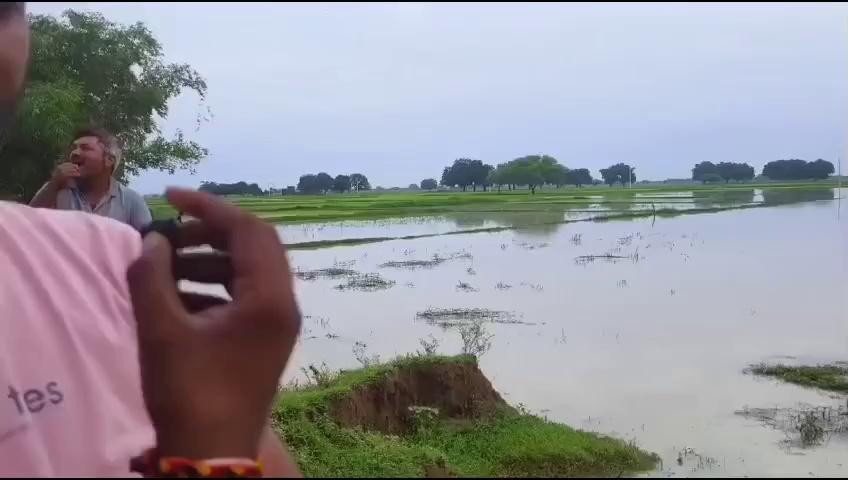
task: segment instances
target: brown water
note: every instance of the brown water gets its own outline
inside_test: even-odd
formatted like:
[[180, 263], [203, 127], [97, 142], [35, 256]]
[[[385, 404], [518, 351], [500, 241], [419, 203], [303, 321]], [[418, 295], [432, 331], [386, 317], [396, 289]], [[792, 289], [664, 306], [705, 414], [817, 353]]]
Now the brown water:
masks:
[[[290, 253], [293, 265], [302, 271], [337, 266], [380, 275], [395, 284], [380, 291], [336, 290], [346, 279], [320, 279], [297, 282], [297, 294], [306, 318], [295, 366], [326, 363], [330, 368], [358, 367], [353, 351], [359, 341], [368, 355], [387, 359], [422, 349], [418, 340], [432, 335], [440, 341], [439, 354], [458, 354], [462, 346], [457, 328], [441, 328], [416, 319], [416, 314], [429, 308], [483, 308], [513, 313], [514, 324], [486, 323], [485, 328], [493, 336], [491, 349], [481, 357], [481, 367], [508, 401], [553, 420], [630, 440], [662, 456], [663, 464], [652, 476], [845, 476], [848, 472], [848, 436], [835, 433], [819, 446], [804, 448], [796, 444], [797, 432], [785, 432], [734, 412], [747, 408], [798, 408], [846, 405], [843, 397], [743, 374], [743, 369], [756, 362], [812, 363], [848, 359], [848, 328], [845, 248], [848, 228], [830, 189], [806, 196], [801, 192], [757, 192], [757, 200], [777, 206], [666, 218], [533, 226], [533, 218], [502, 220], [531, 226], [500, 232], [442, 236]], [[405, 222], [394, 230], [390, 222], [379, 222], [371, 232], [366, 221], [356, 226], [356, 234], [367, 237], [416, 228], [449, 231], [470, 223], [498, 221], [471, 216], [430, 220], [426, 227], [409, 227], [421, 222]], [[379, 267], [386, 262], [430, 259], [455, 257], [431, 268], [408, 269]], [[577, 257], [603, 254], [626, 258], [585, 261]], [[473, 290], [457, 288], [461, 281]]]

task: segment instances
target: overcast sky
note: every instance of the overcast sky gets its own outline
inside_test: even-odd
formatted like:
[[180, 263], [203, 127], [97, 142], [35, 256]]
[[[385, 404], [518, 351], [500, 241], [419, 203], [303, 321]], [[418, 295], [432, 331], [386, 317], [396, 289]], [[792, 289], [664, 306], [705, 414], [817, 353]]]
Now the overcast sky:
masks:
[[162, 43], [167, 61], [190, 63], [208, 80], [207, 104], [215, 116], [196, 131], [195, 118], [204, 107], [196, 96], [186, 94], [173, 102], [163, 130], [180, 128], [211, 151], [194, 175], [150, 172], [132, 180], [131, 185], [143, 193], [158, 193], [167, 185], [197, 186], [201, 180], [258, 182], [262, 187], [294, 185], [302, 172], [365, 173], [373, 185], [404, 186], [427, 177], [439, 178], [442, 167], [460, 157], [478, 158], [494, 165], [526, 154], [549, 153], [569, 167], [596, 170], [620, 161], [634, 164], [638, 178], [689, 177], [692, 165], [700, 161], [746, 161], [760, 169], [765, 162], [779, 158], [834, 159], [845, 147], [848, 65], [848, 6], [831, 4], [719, 5], [432, 4], [151, 4], [31, 3], [28, 8], [34, 13], [58, 13], [67, 8], [98, 10], [121, 24], [142, 20]]

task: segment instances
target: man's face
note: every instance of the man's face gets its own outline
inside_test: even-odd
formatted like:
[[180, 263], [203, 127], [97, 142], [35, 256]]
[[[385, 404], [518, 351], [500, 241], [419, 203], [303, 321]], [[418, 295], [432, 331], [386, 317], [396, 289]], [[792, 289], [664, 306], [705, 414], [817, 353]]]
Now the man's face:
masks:
[[80, 177], [84, 179], [89, 178], [98, 177], [102, 175], [110, 175], [114, 164], [114, 159], [107, 153], [102, 144], [96, 136], [87, 136], [76, 139], [71, 146], [72, 150], [69, 157], [70, 161], [78, 166], [80, 170]]
[[20, 5], [6, 2], [0, 2], [0, 131], [7, 127], [13, 115], [15, 102], [21, 90], [25, 75], [29, 52], [29, 28]]

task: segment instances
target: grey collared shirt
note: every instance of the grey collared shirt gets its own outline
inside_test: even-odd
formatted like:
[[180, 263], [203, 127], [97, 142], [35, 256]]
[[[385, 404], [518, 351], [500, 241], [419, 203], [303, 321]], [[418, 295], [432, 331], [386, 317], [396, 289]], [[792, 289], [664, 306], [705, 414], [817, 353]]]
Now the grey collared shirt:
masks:
[[109, 192], [92, 208], [91, 204], [85, 199], [85, 195], [76, 188], [64, 188], [57, 193], [56, 205], [58, 209], [83, 211], [108, 217], [130, 225], [138, 230], [152, 222], [151, 213], [145, 201], [138, 193], [124, 186], [117, 181], [113, 179]]

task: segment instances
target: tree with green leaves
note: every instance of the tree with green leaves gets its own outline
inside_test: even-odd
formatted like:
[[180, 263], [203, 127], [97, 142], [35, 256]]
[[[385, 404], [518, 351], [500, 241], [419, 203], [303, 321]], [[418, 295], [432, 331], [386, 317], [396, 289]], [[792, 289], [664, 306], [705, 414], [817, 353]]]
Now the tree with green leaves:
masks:
[[568, 170], [566, 174], [566, 179], [565, 184], [575, 185], [577, 187], [582, 187], [582, 185], [590, 185], [593, 183], [593, 179], [589, 170], [585, 168], [576, 169]]
[[754, 168], [746, 163], [726, 162], [721, 162], [717, 164], [707, 161], [696, 164], [692, 171], [692, 179], [696, 181], [701, 181], [704, 183], [716, 183], [716, 177], [720, 177], [726, 184], [732, 181], [749, 181], [753, 179], [755, 173]]
[[818, 159], [812, 162], [808, 162], [806, 166], [806, 174], [808, 178], [815, 179], [825, 179], [835, 172], [834, 165], [830, 162], [822, 159]]
[[321, 192], [317, 179], [317, 176], [313, 174], [305, 174], [300, 177], [297, 185], [297, 189], [299, 193], [306, 194], [316, 194]]
[[479, 185], [483, 187], [483, 192], [487, 191], [487, 188], [492, 184], [488, 182], [489, 173], [494, 170], [493, 166], [488, 164], [484, 164], [483, 165], [481, 161], [481, 165], [476, 165], [474, 171], [474, 182], [472, 183], [472, 187], [473, 191], [476, 191], [476, 187]]
[[699, 179], [701, 181], [705, 184], [710, 183], [720, 183], [726, 180], [722, 176], [716, 173], [711, 172], [701, 175]]
[[218, 195], [246, 195], [259, 196], [263, 194], [261, 188], [255, 183], [251, 183], [249, 184], [243, 181], [231, 184], [225, 183], [220, 183], [204, 181], [202, 182], [198, 190]]
[[754, 167], [746, 163], [738, 163], [734, 170], [735, 174], [735, 180], [742, 182], [749, 182], [753, 180], [755, 176], [755, 171]]
[[754, 175], [754, 168], [749, 165], [744, 163], [726, 162], [721, 162], [716, 165], [716, 171], [714, 172], [721, 176], [725, 181], [725, 183], [729, 183], [731, 180], [736, 181], [749, 181], [753, 179]]
[[535, 189], [546, 182], [546, 175], [551, 179], [552, 172], [555, 171], [556, 160], [551, 161], [553, 157], [548, 157], [543, 161], [544, 156], [536, 155], [531, 155], [515, 159], [503, 165], [502, 174], [503, 180], [506, 184], [517, 185], [527, 185], [531, 192], [531, 194], [535, 194]]
[[496, 186], [499, 193], [500, 193], [502, 186], [507, 183], [505, 174], [506, 164], [501, 164], [495, 168], [490, 171], [486, 181], [489, 185]]
[[768, 162], [763, 169], [763, 175], [773, 180], [825, 179], [834, 172], [834, 167], [832, 163], [821, 159], [811, 162], [799, 159], [790, 159], [788, 160], [779, 160]]
[[332, 191], [339, 193], [343, 193], [351, 190], [351, 182], [349, 176], [340, 174], [336, 176], [333, 182]]
[[554, 157], [547, 155], [541, 155], [537, 156], [533, 156], [525, 157], [523, 158], [533, 159], [539, 163], [539, 170], [543, 179], [543, 183], [554, 185], [558, 187], [567, 183], [566, 182], [568, 169], [557, 161]]
[[[707, 183], [705, 176], [710, 174], [715, 175], [719, 175], [717, 167], [713, 162], [708, 161], [704, 161], [695, 165], [692, 170], [692, 179], [695, 181], [701, 181]], [[713, 182], [715, 177], [710, 177]]]
[[546, 183], [557, 185], [567, 184], [568, 169], [560, 164], [555, 158], [545, 155], [531, 155], [515, 159], [507, 163], [499, 164], [497, 168], [490, 171], [487, 177], [487, 183], [498, 186], [498, 192], [504, 184], [512, 188], [517, 185], [527, 185], [533, 195], [537, 188]]
[[491, 165], [485, 164], [480, 160], [461, 158], [454, 161], [452, 165], [446, 166], [443, 170], [441, 181], [442, 185], [450, 187], [459, 186], [464, 192], [470, 185], [475, 192], [478, 185], [482, 186], [486, 189], [489, 172], [494, 168]]
[[426, 179], [425, 179], [420, 182], [420, 188], [423, 190], [435, 190], [438, 186], [437, 180], [430, 178]]
[[808, 162], [801, 159], [789, 159], [785, 160], [777, 160], [766, 163], [762, 170], [762, 174], [772, 180], [793, 180], [807, 178], [807, 171], [806, 166]]
[[350, 180], [351, 190], [359, 192], [360, 191], [366, 191], [371, 190], [371, 187], [367, 177], [360, 173], [355, 173], [350, 175]]
[[321, 193], [325, 193], [330, 191], [333, 187], [334, 183], [334, 178], [325, 172], [321, 172], [316, 175], [315, 182], [316, 180], [316, 186]]
[[[599, 170], [603, 179], [603, 182], [612, 187], [616, 183], [620, 183], [625, 187], [628, 183], [632, 183], [636, 182], [636, 178], [635, 173], [629, 165], [622, 163], [618, 163], [607, 168]], [[628, 173], [630, 178], [628, 180]]]
[[67, 10], [59, 17], [36, 15], [30, 17], [32, 43], [29, 79], [15, 126], [0, 139], [0, 167], [4, 173], [0, 178], [0, 193], [27, 200], [45, 181], [59, 159], [66, 153], [73, 131], [81, 125], [95, 124], [115, 133], [123, 142], [123, 157], [117, 176], [122, 179], [148, 169], [158, 169], [173, 173], [178, 169], [193, 169], [208, 151], [177, 130], [173, 137], [165, 138], [155, 120], [168, 117], [168, 101], [187, 90], [195, 92], [203, 101], [207, 91], [206, 81], [187, 64], [165, 63], [161, 46], [144, 24], [118, 25], [98, 13]]
[[527, 185], [531, 192], [531, 194], [535, 194], [536, 188], [544, 183], [545, 179], [543, 175], [541, 166], [538, 161], [527, 159], [518, 159], [513, 161], [514, 163], [510, 166], [508, 170], [511, 183], [518, 185]]

